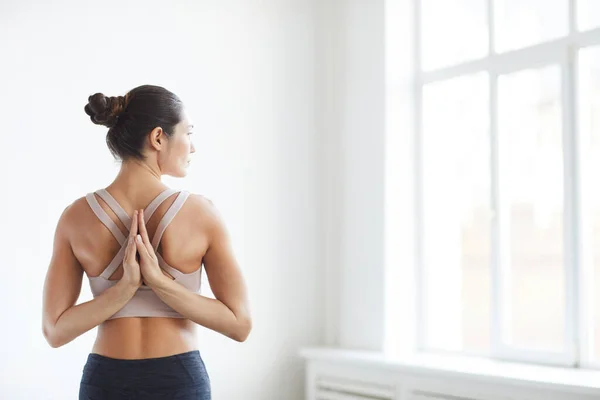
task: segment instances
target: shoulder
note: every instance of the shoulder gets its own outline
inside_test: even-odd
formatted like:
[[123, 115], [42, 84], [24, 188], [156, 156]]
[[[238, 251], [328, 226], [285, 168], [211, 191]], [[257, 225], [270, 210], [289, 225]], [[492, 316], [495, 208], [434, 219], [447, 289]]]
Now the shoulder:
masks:
[[77, 220], [90, 211], [91, 209], [89, 205], [85, 196], [75, 199], [71, 204], [67, 205], [63, 211], [63, 217], [69, 220]]
[[73, 201], [64, 208], [60, 214], [57, 225], [57, 234], [68, 236], [73, 233], [75, 229], [79, 226], [84, 217], [86, 216], [90, 209], [85, 196], [83, 196]]
[[201, 194], [199, 194], [188, 192], [189, 194], [189, 199], [193, 202], [195, 202], [206, 205], [213, 205], [214, 203], [207, 197]]
[[203, 195], [199, 194], [190, 193], [188, 199], [189, 206], [193, 216], [192, 218], [199, 224], [211, 230], [215, 229], [219, 229], [223, 226], [221, 215], [219, 211], [211, 199]]
[[212, 200], [205, 196], [200, 194], [189, 193], [188, 200], [189, 205], [192, 209], [195, 215], [206, 217], [218, 217], [218, 211]]

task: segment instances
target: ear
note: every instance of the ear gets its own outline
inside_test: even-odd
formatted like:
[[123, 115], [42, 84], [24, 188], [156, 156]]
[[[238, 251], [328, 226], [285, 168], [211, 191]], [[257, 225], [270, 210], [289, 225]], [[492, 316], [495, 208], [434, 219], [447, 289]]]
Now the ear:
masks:
[[156, 149], [156, 150], [160, 150], [163, 149], [166, 144], [166, 140], [167, 136], [164, 132], [161, 127], [155, 127], [151, 132], [149, 136], [150, 146]]

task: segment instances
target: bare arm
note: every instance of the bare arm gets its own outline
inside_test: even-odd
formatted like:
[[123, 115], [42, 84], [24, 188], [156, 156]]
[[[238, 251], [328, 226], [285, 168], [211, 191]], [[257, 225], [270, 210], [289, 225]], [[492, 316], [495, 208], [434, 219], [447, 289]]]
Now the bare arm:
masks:
[[[69, 207], [62, 214], [55, 232], [53, 253], [44, 284], [43, 305], [43, 333], [50, 346], [59, 347], [73, 340], [77, 337], [97, 326], [121, 309], [133, 296], [137, 288], [135, 284], [123, 279], [94, 299], [79, 305], [75, 305], [80, 293], [82, 281], [83, 270], [72, 251], [69, 239]], [[135, 255], [135, 247], [132, 240], [128, 250], [133, 249]]]
[[[144, 276], [148, 284], [161, 299], [172, 308], [183, 316], [200, 325], [220, 333], [236, 341], [245, 341], [251, 330], [252, 324], [248, 304], [246, 287], [240, 270], [231, 248], [229, 236], [221, 219], [212, 205], [206, 205], [211, 208], [206, 219], [209, 235], [209, 246], [204, 258], [204, 264], [211, 288], [216, 299], [209, 298], [193, 292], [160, 273], [153, 273], [151, 277]], [[139, 224], [143, 243], [137, 242], [141, 259], [140, 263], [143, 275], [145, 259], [156, 257], [150, 244], [143, 220]], [[159, 268], [156, 263], [154, 267]]]

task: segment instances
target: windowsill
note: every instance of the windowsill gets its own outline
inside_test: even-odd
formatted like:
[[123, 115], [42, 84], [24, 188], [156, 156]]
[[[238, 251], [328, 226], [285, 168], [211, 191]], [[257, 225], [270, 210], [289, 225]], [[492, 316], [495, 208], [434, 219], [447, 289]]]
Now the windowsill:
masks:
[[463, 356], [428, 354], [418, 354], [400, 359], [394, 359], [386, 356], [380, 352], [349, 350], [330, 348], [305, 348], [300, 351], [301, 357], [311, 361], [319, 361], [381, 369], [412, 374], [421, 374], [444, 378], [456, 378], [472, 380], [482, 383], [506, 384], [535, 389], [552, 390], [575, 394], [600, 395], [600, 371], [583, 369], [552, 367], [517, 363]]

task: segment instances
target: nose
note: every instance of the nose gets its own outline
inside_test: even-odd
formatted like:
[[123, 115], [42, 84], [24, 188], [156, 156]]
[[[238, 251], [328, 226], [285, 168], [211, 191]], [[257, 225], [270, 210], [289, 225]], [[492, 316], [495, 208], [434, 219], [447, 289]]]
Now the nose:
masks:
[[192, 141], [190, 149], [190, 153], [195, 153], [196, 149], [195, 151], [195, 147]]

